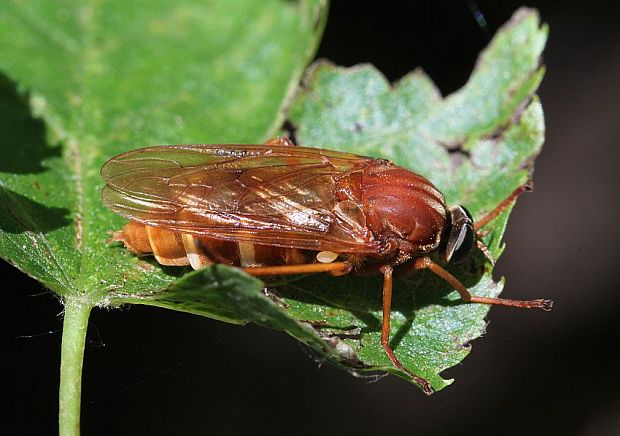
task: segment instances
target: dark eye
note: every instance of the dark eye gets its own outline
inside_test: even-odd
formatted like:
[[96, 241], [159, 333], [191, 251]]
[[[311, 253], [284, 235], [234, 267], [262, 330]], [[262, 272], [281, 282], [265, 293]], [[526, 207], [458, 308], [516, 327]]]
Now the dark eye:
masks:
[[475, 242], [475, 234], [473, 226], [473, 220], [469, 212], [462, 206], [456, 206], [449, 209], [451, 221], [449, 233], [444, 256], [446, 262], [458, 263], [463, 261], [471, 250]]
[[451, 259], [451, 263], [459, 263], [463, 261], [467, 256], [471, 250], [474, 244], [475, 240], [475, 235], [472, 226], [466, 226], [461, 228], [456, 241], [454, 250]]

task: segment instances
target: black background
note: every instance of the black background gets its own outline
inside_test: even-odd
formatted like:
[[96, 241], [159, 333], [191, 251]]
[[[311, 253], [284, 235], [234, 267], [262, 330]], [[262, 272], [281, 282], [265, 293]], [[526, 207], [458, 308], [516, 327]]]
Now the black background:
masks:
[[[537, 2], [532, 2], [552, 29], [544, 57], [548, 72], [540, 90], [547, 121], [547, 142], [535, 168], [535, 191], [520, 200], [512, 216], [506, 237], [507, 248], [496, 271], [508, 278], [504, 296], [524, 299], [543, 296], [557, 301], [553, 313], [492, 309], [487, 335], [474, 342], [470, 357], [444, 374], [457, 380], [451, 387], [428, 398], [410, 384], [391, 376], [372, 384], [329, 365], [318, 366], [295, 341], [284, 334], [253, 326], [237, 327], [186, 314], [139, 306], [124, 310], [93, 310], [85, 358], [82, 425], [84, 434], [181, 434], [214, 432], [218, 434], [503, 434], [607, 435], [620, 433], [620, 365], [618, 361], [620, 299], [618, 281], [618, 207], [620, 128], [620, 7], [618, 2]], [[421, 65], [445, 95], [465, 84], [480, 50], [520, 4], [514, 1], [477, 1], [477, 5], [485, 15], [489, 33], [475, 22], [468, 1], [382, 2], [381, 6], [334, 0], [319, 55], [344, 66], [371, 61], [392, 81]], [[36, 282], [3, 263], [4, 313], [2, 317], [2, 387], [4, 428], [23, 434], [55, 433], [62, 305]]]

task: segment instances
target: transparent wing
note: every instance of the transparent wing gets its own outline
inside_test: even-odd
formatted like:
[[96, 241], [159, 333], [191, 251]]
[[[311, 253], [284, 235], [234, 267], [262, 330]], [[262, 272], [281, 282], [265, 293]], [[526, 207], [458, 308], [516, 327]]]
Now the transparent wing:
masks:
[[106, 182], [101, 195], [105, 205], [122, 216], [152, 226], [158, 226], [181, 232], [228, 240], [306, 249], [345, 252], [373, 253], [380, 251], [380, 245], [367, 230], [363, 213], [352, 201], [339, 202], [336, 192], [345, 180], [349, 180], [369, 165], [384, 162], [350, 154], [313, 148], [263, 145], [179, 145], [147, 148], [125, 153], [111, 159], [103, 166], [101, 173]]

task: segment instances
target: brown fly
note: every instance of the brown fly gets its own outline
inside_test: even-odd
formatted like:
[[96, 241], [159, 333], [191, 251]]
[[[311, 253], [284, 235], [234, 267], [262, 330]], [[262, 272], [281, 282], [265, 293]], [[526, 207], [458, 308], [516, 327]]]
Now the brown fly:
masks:
[[381, 344], [393, 365], [410, 376], [428, 394], [433, 393], [430, 383], [403, 366], [389, 344], [393, 270], [395, 266], [407, 264], [414, 270], [428, 269], [455, 288], [464, 302], [550, 310], [553, 302], [541, 299], [528, 301], [473, 296], [461, 282], [430, 257], [436, 251], [445, 263], [461, 261], [475, 245], [481, 246], [478, 231], [511, 204], [527, 187], [519, 187], [493, 210], [475, 223], [464, 206], [447, 207], [442, 193], [424, 177], [384, 160], [335, 151], [295, 146], [286, 138], [279, 138], [262, 145], [180, 145], [145, 148], [115, 156], [104, 165], [101, 172], [106, 184], [101, 194], [105, 205], [131, 221], [114, 237], [137, 255], [151, 254], [163, 265], [190, 265], [195, 269], [214, 263], [235, 265], [256, 276], [328, 272], [336, 276], [354, 272], [375, 272], [383, 275], [383, 313]]

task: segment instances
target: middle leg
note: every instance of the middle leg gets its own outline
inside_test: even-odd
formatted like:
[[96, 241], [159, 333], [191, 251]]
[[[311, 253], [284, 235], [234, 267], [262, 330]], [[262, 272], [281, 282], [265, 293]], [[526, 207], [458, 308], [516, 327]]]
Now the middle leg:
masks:
[[335, 276], [338, 276], [348, 274], [352, 269], [352, 265], [347, 262], [333, 262], [329, 263], [314, 263], [291, 265], [263, 266], [264, 267], [246, 267], [242, 269], [249, 274], [255, 276], [286, 275], [317, 273], [328, 272]]
[[425, 379], [415, 374], [411, 371], [404, 367], [397, 357], [389, 344], [390, 332], [390, 323], [393, 281], [392, 277], [393, 267], [389, 265], [383, 265], [380, 269], [384, 276], [383, 291], [383, 299], [382, 322], [381, 337], [380, 341], [384, 351], [394, 367], [406, 373], [427, 395], [431, 395], [434, 391], [429, 382]]

